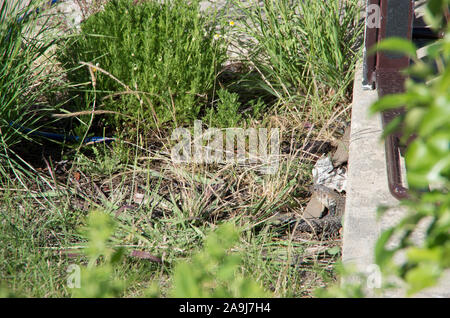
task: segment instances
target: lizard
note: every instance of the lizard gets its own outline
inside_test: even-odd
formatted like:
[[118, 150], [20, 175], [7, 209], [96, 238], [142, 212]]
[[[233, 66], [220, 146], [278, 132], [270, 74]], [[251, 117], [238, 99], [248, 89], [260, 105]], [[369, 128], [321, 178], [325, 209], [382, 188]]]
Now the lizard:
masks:
[[319, 201], [328, 209], [328, 213], [324, 216], [319, 218], [305, 219], [296, 220], [294, 227], [295, 231], [308, 232], [312, 232], [318, 234], [322, 234], [333, 235], [338, 233], [342, 225], [341, 221], [345, 208], [345, 197], [332, 189], [322, 185], [314, 184], [311, 190], [316, 193]]

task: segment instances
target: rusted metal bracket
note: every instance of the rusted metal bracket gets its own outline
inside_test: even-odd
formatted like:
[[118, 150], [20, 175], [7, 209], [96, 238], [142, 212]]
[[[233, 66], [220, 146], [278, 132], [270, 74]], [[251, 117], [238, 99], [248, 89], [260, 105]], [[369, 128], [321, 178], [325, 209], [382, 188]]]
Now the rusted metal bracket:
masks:
[[[414, 8], [414, 0], [367, 0], [365, 39], [365, 50], [363, 76], [363, 85], [365, 89], [377, 89], [379, 97], [404, 91], [404, 84], [405, 78], [400, 71], [408, 67], [410, 62], [409, 58], [395, 53], [387, 52], [378, 52], [370, 56], [368, 52], [376, 43], [390, 37], [399, 37], [411, 40], [413, 32]], [[408, 192], [407, 188], [402, 181], [402, 177], [400, 159], [400, 135], [396, 134], [392, 134], [386, 137], [385, 143], [388, 183], [389, 189], [391, 193], [395, 198], [400, 199], [408, 197]], [[401, 108], [382, 112], [382, 119], [383, 129], [396, 117], [401, 115], [403, 111]], [[366, 20], [374, 14], [379, 14], [377, 23]]]
[[[419, 25], [413, 26], [414, 16], [414, 1], [410, 0], [366, 0], [366, 15], [363, 67], [363, 89], [376, 89], [376, 82], [377, 54], [368, 54], [368, 51], [378, 42], [387, 37], [393, 36], [397, 36], [416, 39], [427, 39], [431, 40], [443, 38], [443, 31], [438, 33], [425, 26], [425, 24], [422, 19], [418, 19]], [[387, 30], [390, 34], [380, 33], [380, 29]], [[450, 21], [450, 10], [446, 15], [447, 21]], [[392, 17], [390, 23], [386, 18]], [[387, 10], [389, 5], [391, 6], [388, 12]], [[409, 28], [412, 27], [412, 34]]]
[[[381, 26], [378, 35], [378, 42], [390, 37], [399, 37], [411, 40], [413, 32], [414, 8], [414, 1], [410, 0], [381, 0]], [[384, 52], [377, 52], [376, 59], [376, 85], [378, 92], [380, 98], [386, 95], [391, 94], [400, 93], [404, 91], [404, 87], [405, 77], [399, 72], [409, 66], [410, 62], [409, 58], [399, 54]], [[400, 139], [401, 135], [395, 134], [391, 134], [386, 137], [385, 147], [389, 190], [394, 197], [398, 199], [402, 199], [408, 197], [408, 192], [407, 187], [403, 184], [400, 159]], [[387, 110], [382, 113], [383, 128], [395, 118], [403, 113], [403, 109]]]

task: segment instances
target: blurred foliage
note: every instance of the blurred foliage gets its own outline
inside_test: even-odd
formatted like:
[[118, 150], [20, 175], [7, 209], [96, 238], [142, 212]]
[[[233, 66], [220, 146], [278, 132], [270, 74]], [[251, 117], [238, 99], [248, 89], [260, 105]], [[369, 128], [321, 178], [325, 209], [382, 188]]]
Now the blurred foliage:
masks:
[[[449, 192], [450, 176], [450, 26], [444, 23], [444, 11], [449, 12], [450, 0], [432, 0], [427, 3], [425, 19], [427, 23], [433, 26], [436, 30], [445, 29], [445, 36], [427, 47], [426, 59], [418, 59], [415, 45], [411, 42], [398, 38], [389, 38], [377, 46], [377, 50], [396, 52], [409, 56], [413, 62], [405, 72], [409, 77], [405, 84], [405, 93], [388, 95], [373, 104], [371, 108], [372, 114], [400, 107], [405, 107], [405, 114], [397, 118], [384, 132], [384, 136], [396, 131], [401, 131], [404, 144], [410, 136], [415, 135], [414, 139], [407, 147], [405, 159], [410, 198], [400, 203], [408, 209], [407, 215], [397, 224], [382, 232], [375, 246], [375, 261], [383, 275], [383, 288], [394, 287], [391, 282], [399, 279], [407, 285], [406, 295], [410, 296], [438, 283], [444, 271], [450, 269], [450, 197]], [[356, 295], [365, 295], [366, 291], [364, 284], [347, 282], [339, 286], [330, 288], [319, 295], [352, 297]], [[414, 234], [424, 231], [424, 242], [419, 242], [413, 238]], [[379, 208], [379, 217], [387, 208]], [[397, 258], [400, 254], [405, 256], [400, 263]], [[348, 274], [343, 275], [344, 282]]]
[[235, 227], [229, 223], [225, 223], [219, 227], [206, 238], [204, 250], [193, 256], [191, 260], [182, 262], [176, 266], [173, 277], [174, 285], [171, 296], [175, 297], [192, 298], [199, 298], [212, 297], [219, 298], [240, 297], [244, 298], [251, 297], [269, 297], [270, 293], [266, 292], [255, 280], [249, 277], [244, 277], [239, 274], [239, 267], [242, 266], [242, 257], [236, 253], [230, 253], [229, 250], [239, 243], [239, 233]]
[[125, 286], [124, 282], [113, 278], [114, 270], [114, 266], [119, 263], [124, 253], [124, 249], [113, 249], [108, 243], [110, 237], [114, 234], [115, 224], [113, 219], [107, 214], [98, 210], [94, 210], [89, 214], [86, 227], [82, 230], [83, 234], [88, 240], [88, 245], [86, 251], [86, 255], [89, 260], [88, 265], [81, 268], [80, 275], [81, 275], [79, 288], [72, 288], [72, 297], [91, 298], [116, 297], [121, 295]]

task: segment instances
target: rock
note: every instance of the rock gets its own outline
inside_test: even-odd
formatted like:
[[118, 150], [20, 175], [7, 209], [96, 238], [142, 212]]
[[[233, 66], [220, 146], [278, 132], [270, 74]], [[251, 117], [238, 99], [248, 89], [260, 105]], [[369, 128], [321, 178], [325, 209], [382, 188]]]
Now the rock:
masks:
[[317, 196], [318, 195], [314, 192], [306, 208], [303, 214], [303, 217], [307, 219], [314, 218], [319, 218], [323, 215], [322, 214], [325, 209], [325, 207], [321, 202]]

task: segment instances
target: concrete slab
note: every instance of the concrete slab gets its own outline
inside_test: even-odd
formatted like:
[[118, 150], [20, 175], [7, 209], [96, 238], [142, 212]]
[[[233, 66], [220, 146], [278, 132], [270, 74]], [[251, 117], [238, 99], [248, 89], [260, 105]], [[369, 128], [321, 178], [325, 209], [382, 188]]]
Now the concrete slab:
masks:
[[[362, 65], [357, 68], [354, 84], [349, 154], [346, 206], [343, 222], [343, 254], [342, 259], [343, 263], [348, 265], [352, 264], [360, 272], [367, 273], [372, 271], [374, 267], [374, 247], [377, 240], [382, 231], [397, 223], [406, 213], [405, 209], [399, 206], [399, 202], [391, 195], [388, 188], [384, 144], [381, 140], [382, 126], [380, 115], [369, 117], [368, 112], [371, 105], [378, 98], [376, 90], [362, 90]], [[445, 277], [440, 285], [415, 295], [415, 297], [450, 297], [450, 273], [446, 273]], [[382, 294], [383, 297], [404, 297], [405, 292], [402, 288]], [[393, 207], [377, 222], [377, 207], [382, 205]], [[415, 238], [419, 245], [424, 236], [423, 231], [419, 231]], [[370, 296], [376, 296], [375, 290], [368, 290]]]

